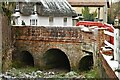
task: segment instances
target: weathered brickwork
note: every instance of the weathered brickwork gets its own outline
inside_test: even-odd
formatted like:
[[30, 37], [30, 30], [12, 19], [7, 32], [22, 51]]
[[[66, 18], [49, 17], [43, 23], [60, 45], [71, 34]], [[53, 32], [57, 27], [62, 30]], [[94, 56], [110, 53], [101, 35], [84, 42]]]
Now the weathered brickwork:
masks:
[[42, 27], [44, 26], [37, 27], [23, 26], [16, 26], [18, 27], [12, 26], [16, 28], [13, 28], [15, 32], [14, 33], [16, 37], [16, 39], [32, 40], [36, 40], [47, 41], [62, 42], [60, 41], [65, 42], [80, 42], [81, 38], [82, 38], [81, 31], [79, 27], [73, 27], [75, 28], [71, 27], [65, 27], [67, 28], [63, 27]]
[[43, 60], [42, 62], [43, 54], [50, 49], [59, 49], [64, 52], [67, 56], [70, 62], [71, 68], [78, 68], [79, 59], [80, 61], [82, 54], [83, 56], [81, 49], [81, 45], [78, 43], [76, 43], [72, 44], [74, 43], [70, 43], [58, 42], [60, 43], [52, 42], [44, 42], [40, 41], [42, 42], [36, 41], [28, 41], [18, 40], [16, 44], [14, 45], [20, 45], [16, 47], [18, 48], [17, 49], [21, 52], [22, 51], [28, 51], [33, 55], [34, 59], [34, 65], [37, 66], [41, 67], [41, 68], [46, 66], [44, 62]]
[[98, 29], [98, 36], [96, 38], [97, 41], [96, 41], [98, 44], [98, 48], [100, 51], [101, 47], [105, 46], [104, 45], [105, 38], [106, 36], [104, 34], [104, 30], [107, 30], [105, 29]]
[[[89, 33], [83, 34], [79, 27], [45, 27], [39, 26], [41, 27], [19, 26], [13, 26], [12, 31], [14, 35], [13, 34], [14, 45], [16, 48], [17, 52], [26, 51], [30, 52], [34, 58], [34, 65], [39, 67], [42, 68], [46, 66], [43, 60], [43, 56], [45, 52], [51, 49], [58, 49], [64, 52], [67, 56], [70, 63], [71, 70], [80, 68], [79, 67], [79, 63], [81, 59], [85, 56], [86, 56], [86, 52], [85, 54], [82, 49], [87, 47], [83, 47], [81, 46], [83, 41], [85, 41], [85, 38], [90, 44], [90, 41], [94, 41], [95, 40], [90, 40], [91, 38], [92, 33]], [[90, 48], [92, 48], [89, 45], [87, 46]]]

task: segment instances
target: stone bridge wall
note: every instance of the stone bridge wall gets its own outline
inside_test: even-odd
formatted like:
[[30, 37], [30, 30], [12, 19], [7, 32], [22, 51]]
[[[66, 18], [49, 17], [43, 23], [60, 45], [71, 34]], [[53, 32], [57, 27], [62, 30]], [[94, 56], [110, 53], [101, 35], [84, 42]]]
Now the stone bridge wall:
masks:
[[71, 27], [45, 27], [41, 26], [39, 27], [33, 26], [35, 27], [25, 26], [16, 26], [18, 27], [13, 26], [14, 32], [12, 32], [16, 35], [13, 35], [17, 38], [15, 39], [33, 40], [47, 41], [62, 42], [60, 41], [65, 42], [80, 42], [82, 39], [81, 31], [79, 27], [73, 27], [75, 28]]
[[[39, 67], [42, 68], [46, 66], [42, 58], [43, 58], [43, 54], [50, 49], [59, 49], [64, 52], [67, 56], [68, 59], [70, 63], [71, 70], [74, 69], [78, 69], [79, 67], [79, 63], [82, 58], [89, 54], [84, 53], [82, 49], [83, 48], [86, 48], [84, 44], [84, 47], [82, 47], [84, 41], [85, 42], [91, 44], [94, 40], [94, 38], [91, 32], [82, 32], [80, 28], [81, 27], [44, 27], [40, 26], [42, 27], [19, 26], [14, 26], [12, 27], [13, 37], [13, 44], [16, 48], [16, 52], [27, 51], [31, 53], [34, 59], [34, 65]], [[90, 48], [92, 47], [87, 47]]]

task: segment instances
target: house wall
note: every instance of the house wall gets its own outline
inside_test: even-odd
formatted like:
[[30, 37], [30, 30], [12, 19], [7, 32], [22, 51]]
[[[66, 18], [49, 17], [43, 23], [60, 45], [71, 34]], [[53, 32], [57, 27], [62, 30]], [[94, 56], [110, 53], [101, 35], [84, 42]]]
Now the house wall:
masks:
[[[82, 9], [85, 7], [73, 7], [73, 9], [77, 12], [75, 13], [82, 14]], [[106, 7], [100, 7], [100, 20], [101, 19], [105, 18], [104, 17], [104, 8]], [[95, 12], [96, 9], [97, 11], [98, 12], [98, 9], [99, 7], [89, 7], [90, 11], [90, 13]], [[97, 16], [98, 18], [98, 15]], [[97, 14], [98, 14], [98, 13], [97, 13]]]
[[[54, 17], [54, 26], [65, 26], [64, 23], [64, 17]], [[72, 26], [72, 17], [67, 17], [67, 26]]]
[[18, 18], [18, 25], [21, 25], [22, 23], [22, 19], [24, 21], [26, 25], [30, 25], [30, 17], [28, 16], [20, 16], [20, 18]]
[[[49, 20], [49, 17], [45, 17], [37, 16], [38, 15], [34, 16], [33, 15], [29, 16], [20, 16], [20, 18], [18, 18], [18, 25], [21, 25], [22, 23], [22, 19], [25, 23], [25, 25], [30, 25], [30, 19], [37, 19], [37, 25], [42, 26], [50, 26]], [[64, 17], [54, 17], [54, 20], [53, 25], [51, 25], [52, 26], [64, 26]], [[72, 17], [67, 17], [67, 26], [72, 26]]]
[[49, 18], [47, 17], [39, 17], [38, 21], [39, 19], [39, 21], [38, 25], [43, 26], [49, 26]]
[[72, 26], [73, 25], [72, 22], [73, 24], [72, 18], [73, 17], [68, 17], [67, 24], [67, 26]]
[[55, 17], [54, 20], [54, 25], [56, 26], [60, 25], [58, 26], [63, 26], [63, 17]]
[[20, 18], [18, 18], [18, 25], [21, 25], [22, 23], [22, 19], [25, 23], [25, 25], [30, 25], [30, 19], [37, 19], [37, 23], [38, 21], [37, 25], [44, 26], [48, 26], [49, 24], [49, 22], [48, 17], [44, 17], [32, 16], [20, 16]]
[[106, 4], [103, 8], [103, 22], [106, 22], [107, 24], [107, 17], [108, 9], [107, 11], [107, 6]]

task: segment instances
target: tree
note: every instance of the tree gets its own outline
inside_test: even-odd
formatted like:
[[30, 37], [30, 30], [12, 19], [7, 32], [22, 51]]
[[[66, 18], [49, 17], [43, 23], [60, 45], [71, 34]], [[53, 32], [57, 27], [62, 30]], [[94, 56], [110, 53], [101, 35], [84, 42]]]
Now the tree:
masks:
[[1, 2], [0, 5], [0, 13], [1, 13], [7, 16], [9, 20], [10, 23], [11, 17], [11, 16], [15, 8], [15, 4], [16, 6], [15, 2]]
[[97, 15], [97, 10], [94, 11], [96, 12], [90, 13], [90, 9], [88, 7], [84, 7], [84, 9], [82, 9], [82, 13], [85, 21], [94, 21], [94, 19]]
[[114, 26], [114, 17], [111, 12], [111, 9], [108, 9], [107, 20], [108, 25], [109, 24], [113, 24]]
[[117, 17], [116, 16], [120, 15], [120, 0], [119, 2], [113, 3], [111, 3], [111, 6], [109, 10], [111, 12], [107, 13], [110, 15], [110, 21], [115, 21], [113, 20]]
[[13, 52], [10, 52], [14, 50], [12, 50], [13, 48], [11, 46], [12, 43], [11, 38], [11, 34], [10, 36], [11, 32], [11, 26], [8, 25], [10, 25], [11, 15], [13, 11], [13, 4], [15, 3], [9, 2], [5, 2], [6, 1], [4, 0], [4, 2], [1, 2], [0, 3], [0, 12], [1, 20], [0, 25], [3, 25], [1, 26], [0, 27], [2, 28], [0, 30], [1, 34], [0, 32], [1, 36], [0, 35], [1, 40], [0, 38], [1, 43], [0, 44], [3, 46], [0, 46], [1, 50], [0, 51], [0, 74], [2, 71], [6, 71], [10, 66], [11, 62], [11, 57], [9, 55]]

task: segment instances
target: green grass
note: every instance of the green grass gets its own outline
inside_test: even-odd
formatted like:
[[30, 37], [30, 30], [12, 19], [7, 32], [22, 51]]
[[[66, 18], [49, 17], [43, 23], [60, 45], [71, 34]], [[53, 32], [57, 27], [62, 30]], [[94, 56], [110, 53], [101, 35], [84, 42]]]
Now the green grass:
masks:
[[82, 73], [85, 77], [86, 78], [99, 78], [99, 74], [97, 69], [91, 69], [90, 71], [86, 71]]
[[13, 73], [20, 73], [18, 72], [25, 73], [31, 73], [31, 72], [39, 70], [38, 68], [34, 67], [25, 67], [27, 68], [23, 67], [25, 68], [21, 68], [13, 69], [15, 68], [11, 69], [12, 74]]

